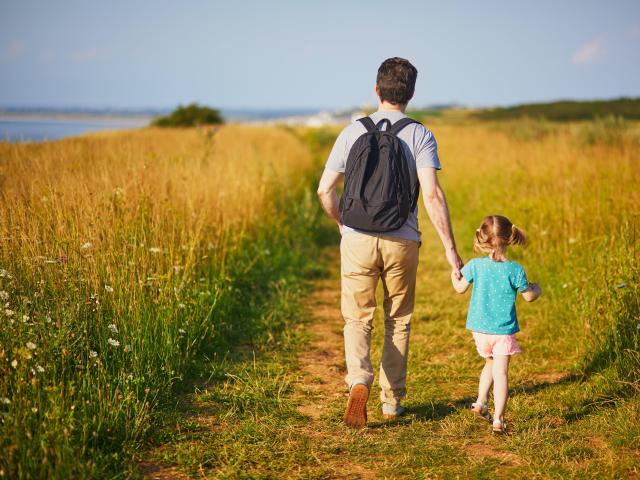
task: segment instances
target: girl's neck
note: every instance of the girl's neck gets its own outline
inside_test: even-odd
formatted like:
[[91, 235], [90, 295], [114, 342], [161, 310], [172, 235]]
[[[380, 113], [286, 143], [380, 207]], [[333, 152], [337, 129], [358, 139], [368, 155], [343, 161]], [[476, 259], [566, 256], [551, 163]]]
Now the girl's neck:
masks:
[[506, 256], [505, 252], [496, 252], [494, 251], [489, 254], [489, 259], [490, 257], [493, 261], [504, 262], [509, 260]]

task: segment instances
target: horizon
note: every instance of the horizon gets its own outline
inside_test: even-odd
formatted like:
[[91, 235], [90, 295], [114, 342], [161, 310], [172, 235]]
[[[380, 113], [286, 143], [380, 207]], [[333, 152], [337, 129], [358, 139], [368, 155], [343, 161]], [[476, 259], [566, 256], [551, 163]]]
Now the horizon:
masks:
[[[172, 111], [177, 107], [195, 103], [216, 109], [221, 112], [246, 113], [263, 113], [284, 112], [311, 113], [324, 111], [333, 112], [343, 112], [374, 107], [376, 106], [371, 104], [344, 106], [331, 108], [307, 106], [293, 107], [223, 107], [216, 105], [209, 105], [199, 102], [184, 102], [173, 106], [155, 107], [129, 107], [65, 105], [60, 106], [40, 105], [18, 105], [0, 104], [0, 113], [62, 113], [66, 112], [73, 113], [95, 113], [134, 114], [138, 113], [153, 114], [164, 114]], [[480, 110], [517, 107], [526, 105], [543, 104], [562, 102], [591, 102], [625, 100], [640, 100], [640, 96], [621, 96], [601, 98], [599, 97], [579, 99], [573, 98], [558, 98], [541, 101], [523, 102], [500, 105], [467, 105], [457, 102], [449, 102], [420, 105], [413, 105], [413, 101], [408, 103], [407, 111], [433, 109], [437, 110], [458, 109]]]

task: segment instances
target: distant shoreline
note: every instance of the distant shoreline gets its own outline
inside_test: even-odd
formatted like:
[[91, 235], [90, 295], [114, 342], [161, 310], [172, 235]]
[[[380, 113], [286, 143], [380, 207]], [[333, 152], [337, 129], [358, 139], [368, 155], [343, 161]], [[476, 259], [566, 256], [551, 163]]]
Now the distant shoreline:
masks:
[[27, 122], [39, 121], [40, 122], [62, 122], [77, 123], [75, 122], [102, 124], [111, 124], [115, 123], [124, 125], [139, 126], [147, 126], [152, 120], [153, 116], [131, 116], [112, 114], [103, 114], [48, 112], [5, 112], [0, 112], [0, 121]]

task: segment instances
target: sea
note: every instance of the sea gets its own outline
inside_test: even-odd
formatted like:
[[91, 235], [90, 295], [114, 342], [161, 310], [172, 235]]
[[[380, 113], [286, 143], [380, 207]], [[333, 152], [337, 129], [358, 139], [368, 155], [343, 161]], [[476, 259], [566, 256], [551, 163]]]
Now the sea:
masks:
[[113, 120], [92, 120], [47, 119], [33, 119], [29, 118], [19, 119], [0, 119], [0, 141], [17, 142], [37, 142], [75, 136], [91, 132], [107, 130], [119, 130], [137, 128], [147, 125], [149, 121]]
[[[75, 136], [97, 131], [112, 130], [121, 130], [144, 127], [148, 125], [154, 115], [145, 116], [143, 111], [141, 117], [124, 116], [120, 117], [110, 114], [101, 115], [101, 112], [92, 112], [91, 116], [74, 114], [76, 112], [60, 111], [46, 112], [42, 115], [31, 111], [26, 114], [18, 114], [14, 111], [4, 114], [0, 109], [0, 142], [38, 142]], [[228, 121], [235, 122], [257, 122], [272, 121], [293, 116], [308, 115], [318, 111], [309, 109], [289, 110], [247, 110], [222, 110], [223, 117]]]

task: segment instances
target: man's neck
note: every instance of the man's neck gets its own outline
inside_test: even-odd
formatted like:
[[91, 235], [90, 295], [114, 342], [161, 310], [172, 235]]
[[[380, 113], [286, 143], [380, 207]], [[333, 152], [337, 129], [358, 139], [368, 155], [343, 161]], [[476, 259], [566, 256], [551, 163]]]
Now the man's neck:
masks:
[[383, 102], [379, 102], [378, 109], [378, 111], [382, 111], [386, 112], [395, 111], [405, 113], [406, 107], [407, 109], [407, 104], [394, 104], [384, 101]]

